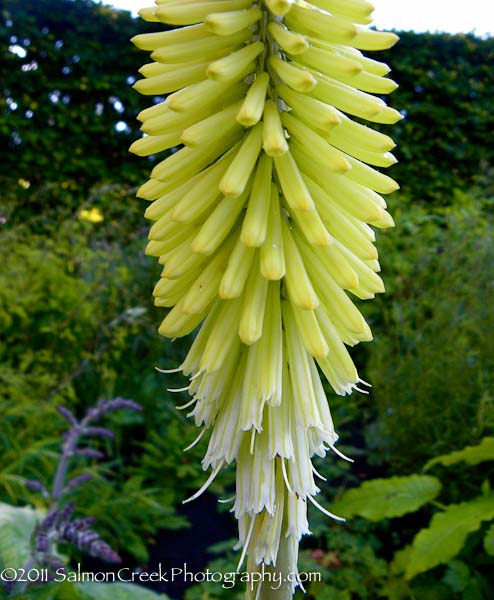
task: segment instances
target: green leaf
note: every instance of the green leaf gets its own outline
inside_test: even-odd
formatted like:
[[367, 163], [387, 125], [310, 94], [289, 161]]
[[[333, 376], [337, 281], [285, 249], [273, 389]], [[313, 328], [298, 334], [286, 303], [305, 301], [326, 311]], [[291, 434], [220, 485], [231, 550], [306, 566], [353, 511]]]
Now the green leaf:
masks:
[[317, 596], [319, 600], [350, 600], [351, 597], [349, 592], [346, 590], [342, 590], [330, 585], [326, 585], [322, 587]]
[[412, 549], [410, 545], [408, 545], [403, 548], [395, 552], [392, 560], [389, 566], [391, 573], [397, 575], [405, 572], [405, 570], [409, 562]]
[[462, 592], [462, 600], [482, 600], [486, 597], [482, 593], [479, 582], [475, 580], [473, 580], [466, 589]]
[[29, 507], [17, 507], [4, 503], [0, 503], [0, 565], [4, 568], [20, 568], [25, 562], [30, 554], [30, 542], [32, 533], [36, 525], [41, 513]]
[[[88, 597], [74, 587], [71, 583], [63, 582], [55, 582], [40, 586], [32, 586], [24, 593], [15, 595], [15, 600], [88, 600]], [[0, 595], [1, 599], [4, 597]]]
[[82, 582], [77, 584], [77, 588], [93, 600], [168, 600], [167, 596], [163, 594], [158, 594], [139, 585], [128, 583], [116, 583]]
[[484, 537], [483, 546], [486, 552], [489, 556], [494, 557], [494, 522], [488, 529]]
[[415, 537], [412, 543], [412, 551], [405, 575], [408, 580], [416, 575], [449, 561], [461, 550], [469, 533], [477, 530], [483, 521], [494, 519], [494, 497], [487, 498], [480, 497], [468, 502], [449, 506], [445, 511], [434, 515], [428, 528], [422, 529]]
[[445, 585], [441, 583], [429, 580], [422, 584], [412, 587], [413, 595], [412, 597], [418, 600], [451, 600], [451, 590]]
[[391, 579], [393, 580], [386, 581], [383, 585], [379, 590], [379, 597], [383, 597], [389, 600], [407, 600], [411, 597], [409, 585], [402, 579]]
[[470, 465], [475, 465], [485, 461], [494, 460], [494, 438], [490, 437], [485, 437], [479, 445], [475, 446], [468, 446], [458, 451], [436, 457], [428, 461], [424, 467], [424, 470], [427, 470], [436, 464], [441, 464], [445, 466], [449, 466], [457, 463], [463, 461]]
[[364, 483], [358, 488], [349, 490], [332, 508], [336, 513], [346, 517], [358, 515], [373, 521], [377, 521], [387, 517], [397, 517], [415, 511], [428, 502], [434, 499], [440, 493], [441, 485], [437, 478], [426, 475], [413, 475], [404, 477], [394, 477], [386, 479], [377, 479]]
[[462, 561], [458, 560], [454, 560], [449, 563], [446, 573], [443, 578], [443, 582], [447, 584], [454, 592], [461, 592], [466, 589], [470, 582], [471, 578], [469, 567]]

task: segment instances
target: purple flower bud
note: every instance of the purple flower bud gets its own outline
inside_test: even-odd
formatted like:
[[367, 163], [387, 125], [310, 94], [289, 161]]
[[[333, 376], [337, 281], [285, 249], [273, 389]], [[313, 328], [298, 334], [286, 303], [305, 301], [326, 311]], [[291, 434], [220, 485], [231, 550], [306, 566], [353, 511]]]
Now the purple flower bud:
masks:
[[45, 553], [49, 550], [49, 539], [46, 533], [45, 532], [41, 532], [37, 535], [36, 540], [36, 548], [38, 552]]
[[99, 535], [96, 532], [89, 530], [80, 533], [78, 537], [78, 546], [81, 548], [88, 547], [94, 542], [100, 539]]
[[69, 541], [74, 541], [78, 531], [86, 528], [84, 524], [81, 519], [75, 519], [73, 522], [67, 523], [62, 531], [62, 534], [65, 539]]
[[70, 491], [85, 483], [93, 478], [93, 475], [89, 473], [86, 473], [79, 475], [69, 480], [66, 485], [66, 491]]
[[69, 522], [71, 518], [75, 508], [74, 502], [69, 502], [58, 512], [58, 516], [57, 523], [59, 527], [60, 527]]
[[63, 406], [57, 404], [56, 408], [57, 410], [70, 424], [75, 426], [79, 424], [77, 420], [71, 411], [67, 408]]
[[101, 460], [105, 458], [105, 454], [102, 452], [98, 450], [91, 448], [82, 448], [84, 449], [80, 449], [76, 450], [75, 454], [78, 456], [82, 456], [98, 460]]
[[92, 421], [96, 420], [100, 418], [102, 413], [101, 412], [98, 405], [98, 407], [93, 407], [89, 408], [87, 412], [87, 416], [88, 420]]
[[98, 427], [88, 427], [83, 429], [83, 435], [91, 437], [100, 437], [112, 439], [114, 437], [114, 433], [110, 430], [106, 428]]
[[40, 482], [36, 480], [26, 480], [25, 483], [26, 488], [31, 491], [36, 492], [41, 492], [44, 496], [47, 492], [47, 491], [46, 487]]
[[60, 511], [53, 511], [52, 513], [48, 514], [45, 518], [40, 524], [39, 529], [43, 531], [47, 531], [53, 528], [57, 522], [59, 518], [60, 514]]

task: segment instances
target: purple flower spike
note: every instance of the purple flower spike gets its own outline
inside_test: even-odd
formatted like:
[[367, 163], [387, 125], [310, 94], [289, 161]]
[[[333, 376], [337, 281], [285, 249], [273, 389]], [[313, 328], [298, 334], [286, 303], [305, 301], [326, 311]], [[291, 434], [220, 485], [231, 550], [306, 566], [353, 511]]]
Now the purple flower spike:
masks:
[[101, 540], [92, 543], [89, 553], [93, 556], [102, 560], [109, 563], [120, 563], [121, 559], [119, 555], [107, 544]]
[[102, 400], [98, 403], [98, 407], [102, 414], [106, 414], [106, 413], [124, 409], [133, 410], [138, 412], [142, 412], [142, 407], [137, 403], [131, 400], [126, 399], [119, 397], [113, 399], [107, 400]]

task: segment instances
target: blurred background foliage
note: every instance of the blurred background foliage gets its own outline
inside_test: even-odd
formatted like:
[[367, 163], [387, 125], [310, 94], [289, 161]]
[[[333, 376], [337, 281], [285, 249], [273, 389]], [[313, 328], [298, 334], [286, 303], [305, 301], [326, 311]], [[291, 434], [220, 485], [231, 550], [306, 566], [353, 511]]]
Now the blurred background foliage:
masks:
[[[184, 513], [180, 503], [205, 480], [200, 465], [203, 442], [185, 455], [181, 451], [196, 434], [165, 387], [181, 387], [176, 375], [160, 375], [153, 367], [176, 368], [186, 351], [188, 340], [164, 341], [155, 332], [163, 314], [152, 306], [151, 292], [160, 269], [143, 255], [147, 226], [142, 216], [144, 202], [135, 199], [136, 186], [146, 180], [151, 164], [126, 152], [129, 144], [139, 136], [135, 115], [150, 102], [130, 88], [147, 57], [133, 48], [128, 38], [155, 27], [86, 0], [4, 0], [0, 9], [0, 265], [0, 500], [19, 505], [38, 502], [22, 485], [26, 477], [49, 480], [60, 442], [61, 421], [53, 407], [63, 403], [80, 414], [99, 397], [124, 396], [144, 405], [143, 415], [115, 415], [116, 438], [108, 450], [113, 462], [90, 467], [96, 477], [77, 493], [79, 511], [98, 518], [98, 531], [122, 553], [129, 564], [146, 567], [166, 558], [174, 567], [181, 556], [198, 570], [208, 559], [204, 549], [213, 543], [210, 568], [232, 570], [236, 555], [228, 550], [235, 529], [224, 514], [213, 515], [214, 497], [208, 496]], [[329, 501], [345, 488], [371, 478], [415, 473], [431, 457], [470, 445], [494, 433], [494, 250], [493, 246], [494, 150], [489, 132], [494, 130], [493, 95], [494, 40], [465, 35], [417, 34], [407, 32], [386, 59], [400, 85], [390, 102], [406, 116], [392, 131], [400, 163], [390, 171], [403, 187], [388, 200], [398, 226], [378, 236], [387, 295], [361, 305], [374, 331], [374, 342], [354, 350], [362, 377], [373, 384], [372, 395], [339, 398], [327, 391], [343, 449], [357, 460], [353, 466], [330, 457], [316, 466], [329, 478], [322, 491]], [[313, 513], [313, 536], [304, 541], [302, 570], [322, 569], [323, 583], [308, 586], [309, 598], [338, 600], [400, 598], [475, 600], [484, 596], [458, 584], [458, 563], [442, 566], [402, 587], [389, 579], [394, 551], [404, 547], [433, 514], [433, 505], [410, 516], [371, 523], [357, 517], [343, 527]], [[493, 474], [491, 462], [480, 473], [458, 470], [451, 481], [443, 480], [446, 502], [459, 502]], [[233, 598], [236, 591], [208, 585], [188, 589], [160, 587], [175, 599]], [[216, 481], [211, 490], [218, 495], [232, 486], [231, 473]], [[471, 539], [460, 558], [467, 567], [478, 542]], [[468, 576], [483, 572], [477, 563]]]

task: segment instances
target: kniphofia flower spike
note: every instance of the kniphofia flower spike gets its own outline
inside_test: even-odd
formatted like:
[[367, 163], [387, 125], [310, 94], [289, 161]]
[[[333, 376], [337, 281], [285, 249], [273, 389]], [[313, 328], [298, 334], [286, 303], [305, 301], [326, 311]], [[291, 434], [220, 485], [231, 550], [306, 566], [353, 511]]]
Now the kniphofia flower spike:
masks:
[[[395, 164], [392, 138], [362, 124], [362, 120], [383, 124], [396, 123], [402, 116], [380, 98], [395, 89], [387, 64], [365, 57], [361, 51], [387, 49], [398, 40], [394, 34], [370, 30], [372, 6], [365, 0], [156, 0], [155, 6], [141, 10], [142, 19], [176, 27], [132, 38], [140, 49], [151, 51], [151, 62], [143, 66], [135, 88], [144, 95], [167, 97], [139, 114], [145, 136], [132, 144], [131, 151], [142, 156], [175, 150], [155, 165], [149, 180], [139, 189], [138, 196], [151, 202], [145, 214], [153, 222], [146, 251], [163, 265], [162, 275], [154, 290], [155, 305], [170, 308], [158, 331], [171, 339], [198, 332], [180, 369], [189, 379], [189, 415], [209, 441], [202, 468], [212, 471], [196, 498], [226, 465], [236, 464], [236, 487], [233, 510], [239, 524], [240, 564], [246, 556], [248, 570], [271, 569], [296, 573], [298, 542], [308, 532], [307, 507], [309, 501], [334, 518], [316, 500], [318, 475], [310, 459], [336, 450], [337, 438], [319, 372], [323, 374], [337, 394], [348, 394], [363, 385], [346, 347], [372, 339], [370, 328], [350, 298], [368, 299], [383, 291], [373, 229], [394, 226], [383, 196], [397, 189], [398, 184], [375, 168]], [[290, 597], [296, 584], [289, 581], [277, 597]], [[269, 597], [261, 582], [248, 597]]]

